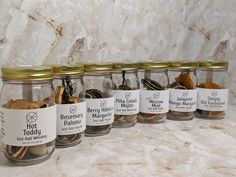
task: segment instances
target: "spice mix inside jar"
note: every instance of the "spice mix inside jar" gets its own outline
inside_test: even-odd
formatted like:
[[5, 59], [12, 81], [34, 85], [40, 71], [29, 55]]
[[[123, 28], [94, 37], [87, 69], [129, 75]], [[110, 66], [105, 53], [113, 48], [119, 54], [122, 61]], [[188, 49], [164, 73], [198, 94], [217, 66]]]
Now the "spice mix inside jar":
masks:
[[84, 66], [85, 72], [83, 78], [85, 89], [85, 93], [87, 108], [86, 113], [87, 111], [86, 124], [86, 136], [95, 136], [104, 135], [110, 132], [111, 127], [112, 129], [112, 124], [114, 120], [114, 99], [112, 91], [113, 82], [112, 84], [111, 74], [112, 66], [111, 64], [87, 64]]
[[0, 109], [1, 115], [1, 130], [5, 156], [12, 162], [21, 165], [27, 165], [39, 163], [49, 158], [55, 149], [56, 129], [56, 110], [54, 94], [52, 83], [53, 75], [53, 71], [51, 67], [37, 66], [38, 67], [28, 66], [14, 66], [10, 67], [2, 67], [2, 74], [3, 84], [1, 94], [1, 105]]
[[86, 126], [86, 104], [84, 96], [84, 89], [82, 81], [82, 77], [84, 70], [84, 65], [55, 65], [53, 67], [54, 75], [54, 79], [53, 83], [55, 90], [55, 101], [57, 105], [57, 130], [56, 147], [66, 147], [75, 145], [80, 143], [83, 139]]
[[178, 61], [174, 62], [170, 62], [169, 64], [168, 75], [170, 84], [169, 85], [169, 106], [168, 119], [175, 120], [189, 120], [193, 119], [194, 115], [194, 111], [196, 111], [197, 101], [197, 92], [196, 88], [197, 84], [196, 71], [197, 63], [195, 62], [183, 61]]
[[228, 99], [228, 62], [226, 61], [219, 61], [208, 60], [204, 61], [200, 61], [198, 64], [199, 66], [198, 73], [198, 84], [197, 88], [198, 92], [198, 101], [196, 115], [197, 117], [205, 119], [220, 119], [224, 118], [226, 109], [227, 109]]
[[169, 93], [168, 86], [169, 82], [167, 73], [168, 63], [160, 62], [156, 62], [152, 61], [154, 62], [144, 62], [139, 64], [139, 69], [140, 91], [140, 108], [139, 112], [138, 121], [144, 123], [161, 123], [165, 121], [167, 113], [169, 110]]
[[133, 63], [124, 63], [120, 64], [113, 64], [113, 69], [112, 78], [114, 83], [113, 90], [114, 88], [115, 104], [115, 119], [113, 125], [115, 127], [131, 127], [135, 125], [137, 121], [137, 116], [139, 112], [139, 81], [137, 75], [138, 65]]

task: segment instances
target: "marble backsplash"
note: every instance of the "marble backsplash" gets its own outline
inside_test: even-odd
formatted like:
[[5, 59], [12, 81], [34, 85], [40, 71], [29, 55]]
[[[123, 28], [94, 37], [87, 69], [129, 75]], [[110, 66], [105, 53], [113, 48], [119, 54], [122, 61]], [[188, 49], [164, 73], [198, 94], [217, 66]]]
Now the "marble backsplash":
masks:
[[149, 59], [158, 60], [167, 60], [186, 59], [191, 60], [210, 59], [221, 60], [228, 59], [230, 62], [229, 74], [230, 78], [230, 97], [231, 103], [236, 103], [236, 69], [236, 61], [234, 58], [236, 55], [236, 0], [120, 0], [0, 0], [0, 65], [9, 64], [29, 64], [36, 65], [58, 63], [79, 63], [113, 61], [122, 61], [126, 60], [137, 61]]

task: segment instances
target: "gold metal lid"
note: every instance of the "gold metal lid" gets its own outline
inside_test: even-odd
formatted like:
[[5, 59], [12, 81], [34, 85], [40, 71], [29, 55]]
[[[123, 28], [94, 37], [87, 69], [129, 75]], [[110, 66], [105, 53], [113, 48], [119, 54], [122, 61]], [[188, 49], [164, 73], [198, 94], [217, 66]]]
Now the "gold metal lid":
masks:
[[111, 63], [107, 64], [109, 63], [105, 64], [85, 64], [84, 67], [84, 71], [87, 72], [111, 72], [112, 70], [112, 65]]
[[118, 71], [133, 71], [138, 70], [138, 64], [136, 63], [115, 63], [112, 65], [113, 69], [113, 70]]
[[167, 69], [168, 67], [168, 62], [162, 62], [148, 61], [144, 62], [146, 61], [142, 62], [140, 62], [139, 65], [139, 69]]
[[4, 66], [6, 67], [2, 67], [2, 76], [3, 80], [48, 80], [53, 78], [53, 71], [52, 67], [46, 66]]
[[76, 65], [76, 64], [74, 65], [53, 65], [53, 71], [54, 75], [71, 75], [82, 74], [84, 71], [84, 65], [78, 65], [80, 64]]
[[227, 69], [229, 64], [229, 62], [227, 61], [221, 61], [207, 60], [203, 60], [198, 62], [198, 66], [199, 68], [214, 69]]
[[189, 61], [173, 61], [169, 62], [169, 66], [168, 64], [169, 69], [193, 69], [197, 68], [198, 64], [197, 62]]

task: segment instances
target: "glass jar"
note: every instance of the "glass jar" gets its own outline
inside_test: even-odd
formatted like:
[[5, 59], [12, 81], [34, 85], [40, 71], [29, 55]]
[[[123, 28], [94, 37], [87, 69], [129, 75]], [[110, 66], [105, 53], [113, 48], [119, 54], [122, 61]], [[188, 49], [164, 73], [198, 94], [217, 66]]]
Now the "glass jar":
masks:
[[139, 82], [137, 74], [138, 66], [137, 64], [131, 63], [123, 63], [121, 64], [113, 64], [113, 69], [112, 78], [114, 83], [113, 90], [114, 88], [115, 104], [115, 119], [113, 125], [115, 127], [131, 127], [135, 125], [137, 121], [137, 117], [139, 110]]
[[140, 92], [140, 108], [139, 112], [138, 121], [142, 123], [161, 123], [165, 121], [167, 114], [169, 110], [169, 92], [168, 88], [169, 82], [167, 72], [168, 67], [168, 63], [160, 62], [145, 62], [139, 64], [139, 68]]
[[35, 67], [31, 66], [14, 66], [10, 67], [2, 67], [2, 75], [3, 83], [0, 100], [1, 100], [1, 105], [0, 109], [2, 126], [1, 130], [5, 156], [12, 162], [21, 165], [26, 165], [39, 163], [49, 158], [55, 149], [56, 127], [56, 110], [53, 86], [52, 87], [53, 72], [51, 67], [47, 67], [39, 66]]
[[82, 77], [84, 70], [84, 65], [55, 65], [53, 67], [54, 75], [54, 79], [53, 83], [55, 90], [55, 101], [57, 105], [57, 130], [56, 147], [67, 147], [75, 145], [80, 143], [83, 139], [86, 126], [86, 104], [84, 96], [84, 89], [82, 81]]
[[83, 78], [85, 89], [85, 93], [87, 108], [86, 124], [86, 128], [85, 135], [88, 136], [95, 136], [104, 135], [109, 133], [111, 128], [112, 128], [112, 124], [114, 120], [114, 99], [112, 91], [113, 82], [112, 84], [111, 74], [112, 66], [111, 64], [86, 64], [84, 67], [85, 72]]
[[226, 61], [216, 61], [208, 60], [206, 61], [201, 61], [198, 63], [199, 67], [198, 72], [198, 84], [197, 88], [198, 92], [198, 102], [197, 106], [196, 117], [206, 119], [220, 119], [224, 118], [226, 109], [227, 109], [228, 99], [228, 71], [227, 73], [228, 67], [228, 62]]
[[196, 70], [197, 64], [196, 62], [182, 61], [179, 61], [175, 62], [170, 62], [169, 64], [168, 75], [170, 84], [169, 85], [169, 106], [168, 119], [175, 120], [189, 120], [193, 119], [194, 115], [194, 111], [196, 111], [197, 101], [197, 92], [196, 88], [197, 84]]

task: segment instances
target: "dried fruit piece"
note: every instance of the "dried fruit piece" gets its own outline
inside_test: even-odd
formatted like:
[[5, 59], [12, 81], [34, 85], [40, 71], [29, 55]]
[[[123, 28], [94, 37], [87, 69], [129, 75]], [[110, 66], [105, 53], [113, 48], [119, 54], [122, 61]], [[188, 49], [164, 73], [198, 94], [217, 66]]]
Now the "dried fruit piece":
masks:
[[11, 99], [11, 100], [2, 106], [5, 108], [10, 109], [10, 104], [11, 106], [12, 102], [15, 102]]
[[48, 150], [46, 144], [41, 144], [43, 145], [29, 146], [29, 152], [34, 155], [41, 156], [42, 156], [48, 153]]
[[57, 137], [57, 141], [62, 141], [62, 143], [68, 142], [67, 143], [75, 141], [81, 138], [81, 135], [79, 134], [72, 134], [70, 135], [58, 135]]
[[167, 86], [170, 88], [174, 88], [180, 86], [180, 83], [175, 81], [176, 82], [173, 82]]
[[178, 82], [174, 82], [172, 83], [168, 86], [169, 88], [178, 89], [187, 89], [187, 88], [183, 86]]
[[118, 88], [118, 90], [131, 90], [131, 88], [125, 85], [120, 85]]
[[16, 101], [11, 100], [7, 103], [3, 105], [4, 108], [11, 109], [35, 109], [44, 108], [49, 106], [47, 100], [43, 101], [31, 102], [19, 99], [20, 100], [14, 100]]
[[123, 115], [115, 115], [114, 117], [114, 121], [117, 121], [124, 117]]
[[39, 104], [40, 108], [45, 108], [49, 106], [50, 97], [46, 98], [42, 101], [33, 102]]
[[88, 89], [87, 91], [86, 89], [85, 95], [86, 93], [86, 98], [92, 98], [90, 99], [94, 98], [94, 99], [98, 98], [102, 98], [103, 96], [101, 91], [96, 89]]
[[148, 78], [144, 78], [146, 79], [141, 79], [141, 81], [145, 88], [146, 86], [147, 90], [164, 90], [164, 87], [160, 86], [162, 85], [157, 82]]
[[168, 115], [168, 119], [173, 120], [184, 120], [182, 121], [186, 120], [190, 120], [194, 117], [192, 117], [193, 113], [191, 112], [183, 112], [173, 111], [169, 110]]
[[215, 89], [220, 89], [221, 88], [218, 84], [211, 82], [206, 82], [199, 84], [198, 88], [199, 87], [202, 88]]
[[153, 122], [158, 121], [158, 122], [163, 119], [164, 116], [160, 114], [152, 114], [144, 113], [140, 112], [139, 115], [139, 116], [144, 118], [145, 121], [140, 121], [143, 122]]
[[183, 86], [187, 89], [194, 89], [195, 87], [195, 86], [192, 79], [191, 80], [190, 72], [182, 72], [179, 76], [175, 78], [176, 82], [181, 83], [179, 84]]
[[208, 111], [197, 109], [196, 113], [197, 111], [197, 117], [211, 119], [219, 119], [223, 118], [224, 114], [225, 114], [224, 111]]
[[6, 145], [6, 154], [10, 157], [15, 159], [20, 160], [24, 158], [27, 152], [28, 147], [24, 146], [16, 146]]
[[7, 104], [3, 105], [4, 108], [13, 109], [38, 109], [40, 108], [40, 104], [39, 104], [35, 102], [31, 102], [19, 99], [20, 100], [16, 100], [14, 101], [10, 100]]
[[[206, 118], [212, 118], [221, 117], [224, 113], [224, 111], [208, 111], [197, 109], [197, 113], [201, 115]], [[213, 82], [204, 82], [200, 84], [199, 85], [198, 87], [200, 88], [213, 89], [221, 89], [221, 87], [217, 84]]]
[[137, 121], [137, 114], [133, 114], [135, 115], [115, 115], [114, 118], [115, 122], [114, 120], [114, 126], [116, 126], [116, 124], [119, 125], [124, 124], [124, 125], [128, 123], [133, 123]]
[[131, 123], [136, 122], [137, 118], [137, 117], [136, 113], [135, 115], [127, 115], [123, 118], [128, 122]]

